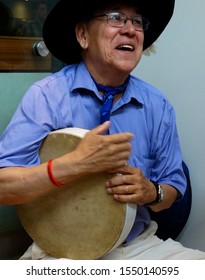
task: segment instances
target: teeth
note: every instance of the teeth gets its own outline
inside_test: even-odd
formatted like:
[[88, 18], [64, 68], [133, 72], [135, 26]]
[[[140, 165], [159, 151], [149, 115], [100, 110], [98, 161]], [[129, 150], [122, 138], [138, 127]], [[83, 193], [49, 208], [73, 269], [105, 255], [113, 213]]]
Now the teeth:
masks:
[[122, 49], [126, 49], [133, 50], [133, 47], [129, 45], [123, 45], [118, 48]]

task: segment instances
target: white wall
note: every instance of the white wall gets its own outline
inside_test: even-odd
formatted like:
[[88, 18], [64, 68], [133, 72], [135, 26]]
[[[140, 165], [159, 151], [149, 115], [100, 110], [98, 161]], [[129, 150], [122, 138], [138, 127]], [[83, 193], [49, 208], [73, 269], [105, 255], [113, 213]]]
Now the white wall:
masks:
[[141, 63], [134, 71], [133, 74], [156, 86], [164, 92], [175, 108], [178, 128], [184, 160], [189, 166], [192, 185], [193, 197], [193, 203], [191, 213], [188, 222], [179, 239], [185, 245], [194, 248], [205, 250], [205, 31], [205, 0], [176, 0], [174, 16], [166, 29], [156, 43], [157, 53], [150, 56], [143, 56]]

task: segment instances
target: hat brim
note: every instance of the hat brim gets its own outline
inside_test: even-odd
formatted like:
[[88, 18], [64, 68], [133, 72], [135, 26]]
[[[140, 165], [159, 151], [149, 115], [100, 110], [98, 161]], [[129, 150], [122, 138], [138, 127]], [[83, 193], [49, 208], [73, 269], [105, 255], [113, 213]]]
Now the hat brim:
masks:
[[[58, 59], [67, 64], [78, 63], [81, 59], [80, 53], [81, 51], [80, 47], [76, 39], [75, 30], [75, 26], [77, 22], [83, 19], [95, 9], [105, 5], [108, 3], [121, 2], [118, 0], [99, 0], [91, 1], [80, 0], [72, 2], [72, 8], [69, 0], [60, 0], [54, 7], [48, 15], [44, 23], [43, 30], [43, 38], [46, 45], [50, 52]], [[141, 14], [150, 21], [149, 29], [144, 32], [144, 42], [143, 49], [145, 50], [154, 43], [163, 31], [172, 17], [174, 9], [175, 0], [122, 0], [123, 3], [128, 3], [140, 8]]]

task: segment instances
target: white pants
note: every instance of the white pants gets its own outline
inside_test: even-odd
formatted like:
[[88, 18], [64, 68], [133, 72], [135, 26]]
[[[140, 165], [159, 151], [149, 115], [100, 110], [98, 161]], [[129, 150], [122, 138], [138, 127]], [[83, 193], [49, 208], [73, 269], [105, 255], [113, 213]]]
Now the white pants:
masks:
[[[126, 244], [124, 244], [115, 249], [112, 250], [101, 258], [103, 260], [166, 260], [194, 260], [205, 259], [205, 252], [184, 247], [180, 243], [175, 241], [171, 239], [164, 241], [160, 239], [155, 235], [154, 235], [157, 229], [157, 225], [153, 220], [149, 226], [142, 234], [132, 241]], [[57, 259], [47, 254], [45, 251], [44, 251], [34, 242], [20, 259], [25, 260], [37, 260], [41, 259], [46, 260]]]

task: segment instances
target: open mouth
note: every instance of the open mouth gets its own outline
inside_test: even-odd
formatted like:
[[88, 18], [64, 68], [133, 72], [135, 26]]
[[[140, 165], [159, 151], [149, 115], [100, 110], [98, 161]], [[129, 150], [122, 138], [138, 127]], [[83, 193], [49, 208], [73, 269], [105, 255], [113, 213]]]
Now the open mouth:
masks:
[[129, 51], [133, 51], [134, 49], [134, 47], [130, 45], [121, 45], [117, 47], [118, 50]]

